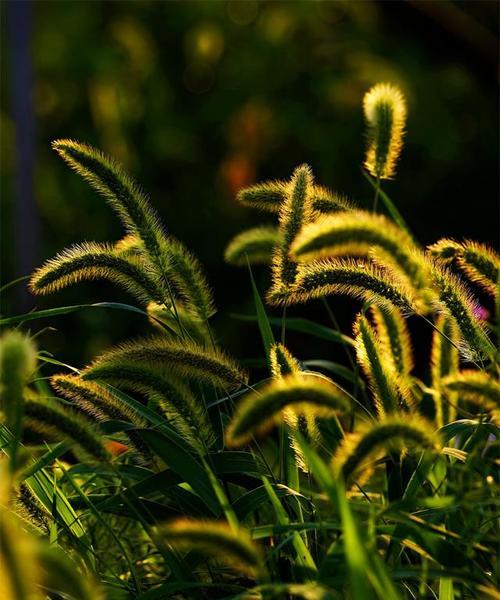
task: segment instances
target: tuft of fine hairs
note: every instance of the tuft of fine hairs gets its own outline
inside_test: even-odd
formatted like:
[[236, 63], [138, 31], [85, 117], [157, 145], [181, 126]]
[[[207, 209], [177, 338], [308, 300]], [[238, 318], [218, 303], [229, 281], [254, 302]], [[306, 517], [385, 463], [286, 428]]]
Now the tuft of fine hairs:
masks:
[[43, 266], [36, 270], [30, 281], [30, 290], [37, 295], [49, 294], [84, 280], [106, 279], [120, 286], [138, 299], [140, 303], [147, 304], [152, 301], [163, 303], [167, 295], [162, 282], [142, 257], [135, 254], [119, 254], [114, 247], [108, 244], [92, 242], [84, 242], [70, 247], [46, 262]]
[[238, 192], [236, 199], [240, 203], [246, 206], [267, 212], [278, 213], [282, 204], [288, 193], [289, 182], [278, 180], [271, 181], [257, 184], [244, 188]]
[[463, 272], [468, 279], [479, 286], [490, 295], [495, 296], [500, 274], [500, 255], [491, 248], [485, 245], [469, 240], [458, 242], [445, 238], [428, 247], [428, 249], [432, 255], [446, 262], [454, 261], [459, 270]]
[[278, 228], [275, 226], [260, 226], [244, 231], [234, 237], [225, 250], [224, 257], [225, 261], [229, 264], [237, 266], [247, 266], [247, 264], [270, 264], [272, 259], [274, 248], [279, 245], [281, 240]]
[[[137, 428], [145, 427], [146, 422], [138, 413], [120, 400], [107, 388], [91, 381], [85, 381], [78, 375], [67, 375], [59, 374], [51, 377], [50, 381], [53, 388], [63, 397], [69, 400], [92, 419], [97, 419], [98, 421], [117, 420], [133, 424]], [[126, 435], [135, 451], [144, 459], [149, 459], [149, 453], [145, 445], [134, 432], [128, 431]]]
[[[298, 411], [291, 406], [282, 409], [283, 418], [289, 429], [289, 437], [291, 445], [295, 455], [296, 462], [300, 469], [305, 472], [309, 472], [309, 466], [301, 448], [294, 434], [297, 430], [306, 441], [313, 447], [319, 444], [320, 438], [320, 434], [314, 411], [315, 410], [305, 406]], [[271, 345], [269, 354], [271, 373], [275, 379], [280, 379], [288, 375], [299, 374], [301, 370], [299, 363], [292, 355], [288, 349], [281, 343]]]
[[162, 240], [161, 251], [167, 265], [166, 270], [167, 277], [172, 283], [175, 290], [180, 297], [185, 307], [205, 322], [215, 313], [215, 307], [212, 292], [205, 276], [200, 261], [178, 240], [170, 236]]
[[474, 370], [471, 369], [455, 372], [443, 378], [441, 384], [444, 390], [455, 393], [459, 398], [475, 405], [481, 409], [492, 413], [498, 408], [500, 396], [500, 384], [498, 380], [484, 371]]
[[53, 142], [52, 146], [70, 167], [81, 176], [99, 193], [104, 197], [119, 217], [128, 231], [137, 235], [142, 241], [148, 253], [162, 266], [161, 244], [165, 237], [161, 223], [158, 217], [150, 204], [149, 199], [136, 183], [128, 176], [117, 162], [97, 149], [85, 144], [67, 139], [61, 139]]
[[384, 216], [357, 210], [321, 217], [310, 223], [305, 225], [292, 244], [290, 252], [292, 258], [301, 262], [310, 262], [322, 257], [361, 256], [374, 259], [383, 266], [394, 269], [408, 280], [409, 284], [418, 289], [429, 285], [428, 269], [424, 254], [420, 253], [408, 234]]
[[364, 165], [371, 175], [379, 179], [389, 179], [394, 176], [397, 162], [402, 148], [404, 131], [407, 112], [405, 99], [399, 88], [391, 84], [381, 83], [371, 88], [364, 96], [363, 103], [364, 114], [368, 128], [368, 143]]
[[289, 192], [280, 208], [279, 217], [279, 230], [281, 242], [275, 249], [273, 256], [272, 269], [272, 286], [268, 296], [287, 294], [291, 285], [294, 283], [297, 272], [297, 264], [289, 256], [289, 250], [294, 239], [304, 224], [312, 218], [312, 211], [310, 201], [313, 183], [313, 177], [310, 167], [306, 165], [301, 165], [295, 169], [289, 188]]
[[229, 446], [242, 446], [248, 443], [254, 435], [260, 435], [268, 431], [281, 420], [283, 409], [293, 408], [295, 412], [302, 412], [306, 407], [316, 415], [328, 417], [337, 412], [346, 412], [350, 406], [350, 401], [348, 396], [328, 378], [310, 374], [290, 374], [274, 380], [261, 388], [246, 395], [239, 405], [226, 433], [226, 439]]
[[431, 350], [431, 381], [434, 392], [433, 396], [434, 400], [437, 426], [442, 427], [456, 418], [457, 394], [442, 387], [442, 379], [457, 372], [459, 368], [459, 353], [458, 348], [460, 341], [459, 331], [455, 321], [449, 314], [438, 314], [435, 323], [436, 330], [433, 331]]
[[416, 308], [416, 301], [412, 291], [403, 280], [399, 280], [396, 276], [375, 265], [357, 260], [349, 259], [321, 259], [311, 263], [299, 265], [296, 281], [288, 296], [274, 295], [268, 299], [272, 305], [288, 305], [306, 302], [312, 299], [339, 294], [380, 306], [390, 304], [399, 308], [405, 313], [412, 313]]
[[96, 431], [91, 422], [83, 418], [73, 411], [55, 403], [48, 404], [37, 399], [30, 399], [25, 401], [25, 412], [23, 424], [27, 427], [41, 434], [60, 439], [68, 438], [81, 450], [90, 457], [99, 461], [108, 461], [110, 456], [102, 441], [102, 436]]
[[260, 578], [264, 576], [265, 570], [263, 559], [260, 549], [255, 543], [246, 529], [240, 528], [235, 532], [228, 524], [219, 521], [199, 520], [181, 518], [159, 526], [157, 531], [159, 538], [175, 549], [194, 551], [202, 554], [208, 558], [212, 559], [248, 576]]
[[398, 376], [391, 354], [390, 348], [384, 347], [377, 334], [364, 315], [360, 314], [356, 320], [353, 327], [356, 345], [356, 358], [369, 382], [374, 398], [375, 407], [379, 416], [397, 412], [403, 402], [400, 383], [402, 378]]
[[36, 348], [32, 340], [18, 331], [12, 330], [5, 333], [0, 339], [0, 411], [4, 415], [7, 425], [12, 428], [14, 433], [18, 433], [22, 417], [24, 401], [24, 389], [36, 368]]
[[174, 340], [164, 337], [152, 337], [125, 343], [104, 353], [83, 371], [82, 375], [86, 380], [91, 376], [95, 378], [106, 369], [122, 362], [128, 362], [132, 361], [138, 364], [153, 366], [166, 372], [198, 382], [213, 385], [220, 389], [235, 389], [247, 383], [248, 375], [235, 361], [217, 349], [211, 349], [191, 341], [181, 340]]
[[477, 317], [477, 304], [468, 289], [448, 270], [436, 264], [434, 268], [433, 277], [438, 294], [436, 305], [438, 310], [453, 317], [459, 329], [461, 338], [461, 350], [464, 358], [473, 360], [484, 355], [491, 355], [495, 350], [484, 329], [484, 325]]
[[195, 397], [190, 388], [179, 379], [170, 375], [166, 376], [155, 364], [142, 364], [132, 359], [117, 359], [82, 372], [85, 381], [99, 380], [123, 390], [137, 392], [146, 396], [151, 402], [173, 425], [191, 446], [198, 450], [204, 446], [209, 447], [215, 442], [215, 436], [205, 408]]
[[347, 483], [355, 479], [361, 485], [371, 477], [375, 463], [384, 456], [396, 451], [406, 450], [413, 448], [437, 452], [441, 446], [439, 438], [435, 432], [431, 423], [414, 414], [397, 415], [392, 413], [375, 422], [364, 423], [357, 427], [354, 432], [345, 437], [332, 458], [332, 467], [335, 473], [342, 476]]
[[370, 311], [375, 327], [379, 342], [385, 354], [392, 359], [393, 366], [396, 372], [403, 376], [409, 376], [414, 366], [413, 352], [411, 339], [406, 320], [400, 310], [392, 306], [387, 305], [382, 308], [372, 305]]

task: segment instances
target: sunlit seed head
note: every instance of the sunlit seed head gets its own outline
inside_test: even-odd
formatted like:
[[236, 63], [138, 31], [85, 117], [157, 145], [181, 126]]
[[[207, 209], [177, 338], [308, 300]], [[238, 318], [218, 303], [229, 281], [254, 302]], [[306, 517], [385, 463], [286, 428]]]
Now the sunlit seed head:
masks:
[[395, 169], [401, 150], [407, 111], [405, 98], [399, 88], [391, 84], [376, 84], [365, 95], [363, 102], [364, 115], [369, 128], [368, 135], [368, 146], [364, 164], [368, 171], [374, 176], [380, 179], [391, 179], [395, 174]]

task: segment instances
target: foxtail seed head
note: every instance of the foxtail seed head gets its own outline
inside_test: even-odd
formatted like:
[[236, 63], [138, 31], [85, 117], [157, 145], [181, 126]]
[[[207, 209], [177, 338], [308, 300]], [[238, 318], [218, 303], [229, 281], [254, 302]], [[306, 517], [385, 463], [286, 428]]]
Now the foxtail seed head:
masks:
[[400, 89], [391, 84], [377, 84], [365, 94], [363, 102], [364, 115], [368, 126], [368, 146], [365, 161], [365, 166], [372, 175], [380, 179], [389, 179], [394, 176], [396, 164], [402, 148], [402, 143], [407, 112], [405, 99]]
[[279, 244], [281, 240], [278, 228], [274, 226], [260, 226], [242, 232], [233, 238], [227, 247], [224, 256], [226, 262], [232, 265], [239, 266], [247, 266], [247, 264], [270, 264], [275, 246]]
[[272, 428], [279, 419], [283, 409], [292, 407], [298, 412], [303, 412], [304, 408], [308, 408], [318, 416], [329, 416], [333, 413], [348, 411], [350, 404], [349, 397], [337, 386], [327, 378], [313, 375], [297, 374], [292, 374], [273, 381], [256, 391], [248, 394], [240, 404], [227, 431], [227, 441], [230, 446], [242, 446], [249, 442], [254, 434], [261, 434]]

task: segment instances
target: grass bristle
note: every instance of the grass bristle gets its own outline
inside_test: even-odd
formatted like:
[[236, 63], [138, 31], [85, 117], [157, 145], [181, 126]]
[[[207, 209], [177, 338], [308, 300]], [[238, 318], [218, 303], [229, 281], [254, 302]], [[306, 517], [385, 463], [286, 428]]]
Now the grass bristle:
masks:
[[402, 148], [406, 116], [406, 103], [403, 95], [399, 88], [391, 84], [382, 83], [374, 86], [365, 94], [363, 101], [364, 114], [368, 127], [368, 144], [364, 166], [373, 176], [379, 179], [391, 179], [395, 174], [396, 164]]
[[280, 235], [277, 227], [273, 226], [260, 226], [242, 232], [233, 238], [227, 247], [224, 255], [225, 261], [229, 264], [237, 266], [247, 266], [247, 264], [270, 264], [275, 246], [280, 243]]
[[283, 409], [292, 408], [297, 412], [302, 412], [306, 407], [318, 416], [329, 416], [337, 412], [344, 412], [348, 410], [350, 405], [349, 397], [341, 389], [328, 379], [320, 376], [302, 374], [302, 375], [291, 374], [274, 380], [258, 390], [248, 394], [239, 405], [226, 434], [227, 443], [231, 446], [242, 446], [249, 442], [253, 435], [261, 435], [273, 427], [281, 418]]
[[192, 520], [183, 518], [158, 527], [158, 534], [161, 539], [173, 547], [180, 550], [194, 550], [219, 563], [225, 564], [240, 572], [252, 577], [259, 577], [263, 575], [264, 567], [260, 550], [253, 541], [247, 531], [242, 528], [235, 532], [225, 523], [203, 520]]

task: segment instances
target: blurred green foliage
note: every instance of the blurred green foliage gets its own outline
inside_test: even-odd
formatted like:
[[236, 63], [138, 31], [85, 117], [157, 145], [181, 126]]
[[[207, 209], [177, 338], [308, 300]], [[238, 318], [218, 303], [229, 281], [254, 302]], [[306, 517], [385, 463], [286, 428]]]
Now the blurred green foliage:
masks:
[[[215, 289], [218, 306], [224, 308], [218, 332], [237, 353], [249, 355], [242, 325], [229, 327], [228, 313], [252, 311], [248, 273], [223, 265], [223, 248], [234, 233], [261, 220], [234, 202], [236, 190], [256, 180], [288, 177], [297, 163], [309, 162], [319, 182], [345, 193], [363, 207], [371, 203], [372, 191], [360, 172], [365, 147], [361, 103], [364, 92], [377, 81], [391, 81], [401, 86], [409, 102], [408, 131], [397, 180], [384, 186], [421, 241], [428, 244], [444, 234], [496, 243], [497, 164], [498, 136], [496, 35], [498, 24], [497, 2], [301, 2], [211, 1], [61, 2], [44, 1], [32, 4], [33, 109], [36, 117], [34, 193], [43, 237], [36, 264], [77, 240], [118, 238], [120, 228], [104, 202], [62, 165], [50, 148], [50, 141], [63, 136], [93, 143], [118, 158], [150, 194], [169, 230], [182, 240], [202, 259]], [[3, 34], [2, 105], [2, 282], [20, 275], [13, 267], [14, 253], [19, 252], [26, 233], [13, 223], [16, 169], [16, 132], [11, 112], [9, 39]], [[65, 318], [60, 333], [45, 334], [44, 344], [67, 360], [81, 363], [98, 350], [134, 330], [135, 324], [97, 310]], [[84, 285], [51, 298], [31, 300], [31, 306], [45, 307], [99, 300], [127, 300], [105, 285]], [[18, 313], [15, 288], [4, 296], [2, 313]], [[8, 9], [3, 12], [3, 32], [8, 18]]]

